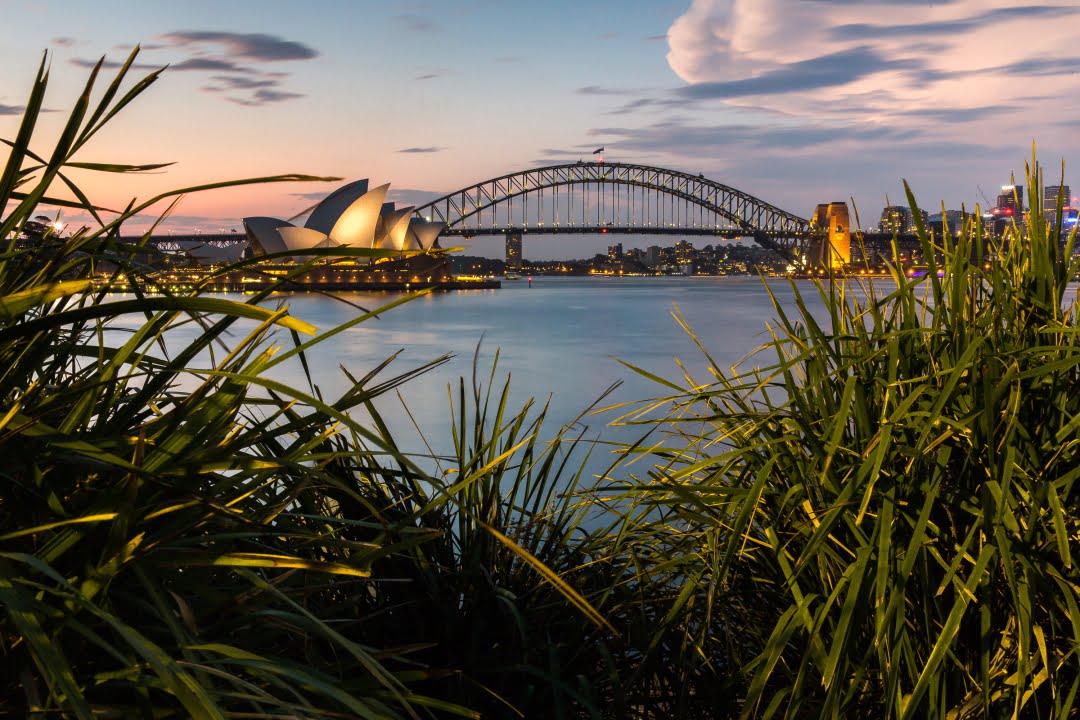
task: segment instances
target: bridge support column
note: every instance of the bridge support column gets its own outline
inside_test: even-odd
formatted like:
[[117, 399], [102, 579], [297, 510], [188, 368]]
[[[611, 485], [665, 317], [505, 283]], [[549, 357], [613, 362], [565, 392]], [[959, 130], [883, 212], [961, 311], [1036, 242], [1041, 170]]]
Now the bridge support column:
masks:
[[508, 271], [515, 271], [519, 272], [522, 268], [522, 235], [521, 231], [515, 230], [505, 232], [505, 269]]
[[812, 227], [824, 233], [820, 245], [810, 257], [810, 262], [820, 269], [838, 269], [851, 261], [851, 238], [849, 212], [845, 201], [817, 205], [811, 223]]

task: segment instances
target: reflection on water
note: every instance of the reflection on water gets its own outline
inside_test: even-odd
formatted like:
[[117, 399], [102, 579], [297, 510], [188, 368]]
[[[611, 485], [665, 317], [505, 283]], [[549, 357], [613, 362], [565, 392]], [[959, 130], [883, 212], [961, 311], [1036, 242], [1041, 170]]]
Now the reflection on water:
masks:
[[[419, 298], [333, 338], [310, 355], [311, 366], [325, 397], [334, 397], [348, 386], [340, 365], [359, 375], [399, 350], [403, 351], [389, 370], [405, 371], [450, 352], [453, 360], [404, 386], [402, 395], [425, 432], [448, 443], [448, 384], [471, 375], [473, 358], [479, 344], [479, 376], [485, 380], [498, 351], [498, 378], [512, 377], [512, 405], [518, 406], [530, 397], [551, 401], [550, 419], [555, 424], [569, 422], [617, 381], [623, 384], [603, 402], [607, 405], [665, 394], [664, 389], [624, 368], [616, 358], [677, 382], [682, 376], [677, 357], [699, 382], [707, 380], [706, 361], [672, 316], [676, 306], [720, 366], [729, 367], [767, 339], [766, 324], [774, 315], [764, 284], [758, 278], [637, 278], [633, 279], [535, 278], [532, 284], [505, 283], [503, 289], [434, 294]], [[287, 297], [293, 314], [324, 329], [349, 320], [357, 311], [349, 305], [323, 296], [300, 294]], [[387, 397], [378, 406], [404, 435], [410, 434], [408, 421]], [[385, 294], [357, 293], [343, 298], [370, 309], [395, 297]], [[792, 291], [786, 281], [774, 281], [770, 287], [787, 309], [793, 310]], [[600, 430], [615, 414], [591, 418], [590, 427]], [[817, 295], [808, 284], [805, 288], [814, 301]]]
[[[331, 401], [350, 386], [342, 367], [359, 377], [399, 350], [403, 351], [385, 372], [387, 376], [412, 369], [450, 352], [452, 360], [405, 385], [400, 393], [436, 451], [450, 446], [448, 385], [472, 374], [473, 356], [479, 344], [479, 377], [486, 383], [495, 354], [499, 353], [497, 380], [512, 379], [511, 407], [518, 407], [530, 397], [551, 401], [549, 434], [554, 434], [558, 424], [571, 421], [615, 382], [623, 383], [603, 405], [665, 395], [665, 389], [623, 367], [616, 358], [680, 383], [683, 372], [676, 363], [677, 357], [699, 382], [707, 381], [706, 361], [671, 315], [677, 307], [717, 363], [726, 368], [769, 339], [765, 325], [775, 315], [763, 281], [756, 278], [535, 278], [532, 283], [508, 282], [499, 290], [461, 291], [426, 295], [352, 328], [316, 347], [307, 358], [322, 397]], [[356, 305], [373, 309], [400, 296], [386, 293], [342, 293], [336, 298], [310, 294], [281, 295], [272, 300], [289, 304], [291, 313], [324, 331], [357, 316]], [[402, 446], [418, 450], [422, 447], [396, 397], [384, 396], [376, 404]], [[604, 428], [615, 412], [589, 418], [590, 435], [629, 441], [640, 430]], [[774, 280], [769, 287], [787, 311], [794, 311], [793, 292], [786, 280]], [[303, 386], [305, 382], [298, 363], [273, 369], [274, 378]], [[799, 284], [814, 308], [822, 306], [809, 282]], [[199, 330], [190, 326], [173, 339], [175, 343], [194, 336]], [[254, 324], [239, 323], [236, 336]]]

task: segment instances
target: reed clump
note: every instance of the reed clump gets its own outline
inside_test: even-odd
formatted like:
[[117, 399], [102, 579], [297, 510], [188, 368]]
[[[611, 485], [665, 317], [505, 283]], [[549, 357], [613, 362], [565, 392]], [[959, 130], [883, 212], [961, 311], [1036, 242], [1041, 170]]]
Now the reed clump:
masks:
[[[593, 451], [578, 428], [543, 441], [544, 407], [509, 408], [507, 386], [477, 373], [451, 392], [451, 453], [404, 453], [374, 403], [430, 365], [391, 374], [392, 358], [350, 379], [340, 397], [327, 399], [304, 369], [304, 387], [289, 387], [267, 375], [282, 362], [305, 363], [318, 344], [393, 307], [389, 304], [320, 333], [260, 293], [242, 302], [190, 292], [143, 296], [145, 246], [120, 243], [119, 227], [135, 213], [185, 193], [250, 182], [319, 180], [297, 174], [214, 183], [133, 203], [108, 222], [68, 175], [70, 170], [135, 173], [160, 167], [90, 163], [75, 157], [98, 130], [159, 77], [155, 72], [125, 88], [135, 52], [103, 90], [95, 68], [52, 152], [41, 156], [30, 149], [48, 78], [43, 62], [0, 177], [0, 683], [0, 713], [21, 717], [325, 717], [864, 718], [1071, 717], [1077, 714], [1080, 578], [1075, 566], [1080, 510], [1077, 500], [1080, 356], [1071, 236], [1064, 242], [1039, 214], [1001, 240], [988, 235], [975, 217], [957, 238], [918, 227], [929, 272], [912, 279], [895, 267], [890, 283], [840, 278], [815, 286], [826, 311], [814, 311], [797, 286], [794, 314], [776, 303], [772, 339], [740, 369], [711, 368], [709, 381], [663, 382], [666, 394], [624, 416], [643, 428], [643, 437], [594, 484], [583, 479], [580, 455]], [[20, 239], [43, 203], [86, 211], [97, 223], [63, 237], [44, 229], [31, 243]], [[105, 266], [135, 297], [118, 299], [91, 283]], [[322, 253], [352, 257], [381, 252], [343, 248]]]
[[625, 421], [645, 423], [670, 436], [666, 450], [653, 451], [654, 467], [648, 478], [611, 484], [629, 503], [653, 505], [655, 518], [638, 532], [665, 552], [650, 559], [668, 583], [683, 590], [667, 614], [676, 620], [657, 633], [677, 636], [698, 655], [687, 674], [730, 682], [737, 668], [742, 717], [932, 718], [1076, 716], [1080, 638], [1080, 499], [1076, 483], [1080, 473], [1080, 329], [1073, 285], [1075, 232], [1062, 238], [1060, 200], [1056, 225], [1043, 217], [1036, 178], [1029, 177], [1031, 216], [1003, 238], [991, 237], [975, 214], [956, 238], [922, 225], [914, 196], [907, 190], [929, 271], [914, 279], [895, 266], [887, 283], [840, 277], [815, 284], [825, 312], [813, 311], [797, 285], [795, 312], [790, 314], [776, 301], [772, 339], [752, 356], [753, 369], [711, 367], [713, 378], [637, 408]]
[[[582, 511], [578, 502], [553, 494], [576, 440], [538, 442], [544, 408], [509, 409], [504, 392], [460, 390], [453, 456], [410, 456], [391, 437], [373, 401], [444, 359], [394, 375], [386, 362], [353, 376], [339, 398], [324, 398], [304, 360], [317, 344], [390, 309], [398, 300], [322, 332], [292, 315], [265, 291], [242, 302], [188, 291], [145, 295], [147, 244], [120, 242], [119, 229], [132, 215], [185, 193], [254, 182], [313, 181], [325, 178], [288, 175], [206, 184], [134, 203], [113, 216], [93, 205], [70, 176], [72, 170], [134, 174], [163, 166], [92, 163], [76, 158], [99, 129], [159, 77], [128, 78], [137, 49], [103, 88], [95, 67], [51, 153], [32, 149], [49, 73], [43, 60], [0, 177], [0, 593], [0, 714], [16, 717], [233, 717], [374, 718], [516, 716], [533, 702], [565, 712], [592, 703], [589, 679], [600, 644], [582, 641], [607, 623], [581, 593], [580, 566], [590, 560], [587, 544], [573, 541]], [[34, 218], [41, 204], [88, 212], [95, 223], [62, 236]], [[308, 384], [294, 388], [273, 380], [269, 371], [289, 360]], [[327, 257], [380, 256], [383, 251], [341, 248]], [[104, 269], [134, 297], [109, 295]]]

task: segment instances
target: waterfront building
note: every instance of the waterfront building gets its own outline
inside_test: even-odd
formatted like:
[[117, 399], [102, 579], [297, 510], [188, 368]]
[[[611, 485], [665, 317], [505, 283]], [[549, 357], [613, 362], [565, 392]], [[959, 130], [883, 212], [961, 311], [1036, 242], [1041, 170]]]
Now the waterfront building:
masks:
[[655, 267], [661, 264], [662, 256], [660, 246], [653, 245], [655, 246], [650, 246], [646, 249], [644, 259], [644, 264], [649, 267]]
[[522, 237], [521, 233], [507, 233], [505, 243], [505, 266], [506, 270], [520, 272], [522, 265]]
[[[892, 205], [883, 208], [879, 221], [878, 228], [879, 232], [890, 234], [906, 234], [915, 232], [914, 216], [908, 206]], [[926, 211], [920, 209], [921, 218], [924, 224], [929, 222], [930, 218]]]
[[622, 259], [623, 253], [623, 246], [621, 242], [608, 247], [607, 253], [609, 261], [617, 261]]
[[437, 238], [446, 225], [413, 216], [413, 206], [398, 209], [394, 202], [385, 202], [389, 183], [369, 190], [369, 180], [363, 179], [343, 186], [329, 195], [312, 209], [304, 226], [298, 227], [287, 221], [271, 217], [245, 217], [243, 222], [252, 253], [255, 257], [291, 252], [296, 255], [278, 260], [300, 262], [306, 259], [307, 251], [320, 248], [343, 246], [404, 252], [437, 249]]
[[682, 240], [675, 243], [675, 257], [676, 263], [682, 266], [693, 262], [694, 258], [694, 246], [688, 241]]
[[879, 221], [878, 229], [880, 233], [899, 234], [904, 234], [910, 231], [913, 224], [910, 210], [905, 206], [898, 206], [894, 205], [883, 208]]

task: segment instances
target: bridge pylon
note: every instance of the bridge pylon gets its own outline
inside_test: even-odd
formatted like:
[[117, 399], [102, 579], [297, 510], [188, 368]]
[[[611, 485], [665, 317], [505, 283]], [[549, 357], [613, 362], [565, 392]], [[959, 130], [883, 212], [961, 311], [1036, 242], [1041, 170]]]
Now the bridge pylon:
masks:
[[851, 261], [851, 231], [850, 218], [847, 203], [842, 201], [817, 204], [811, 220], [811, 226], [815, 233], [820, 235], [820, 241], [811, 245], [810, 263], [820, 269], [839, 269]]

